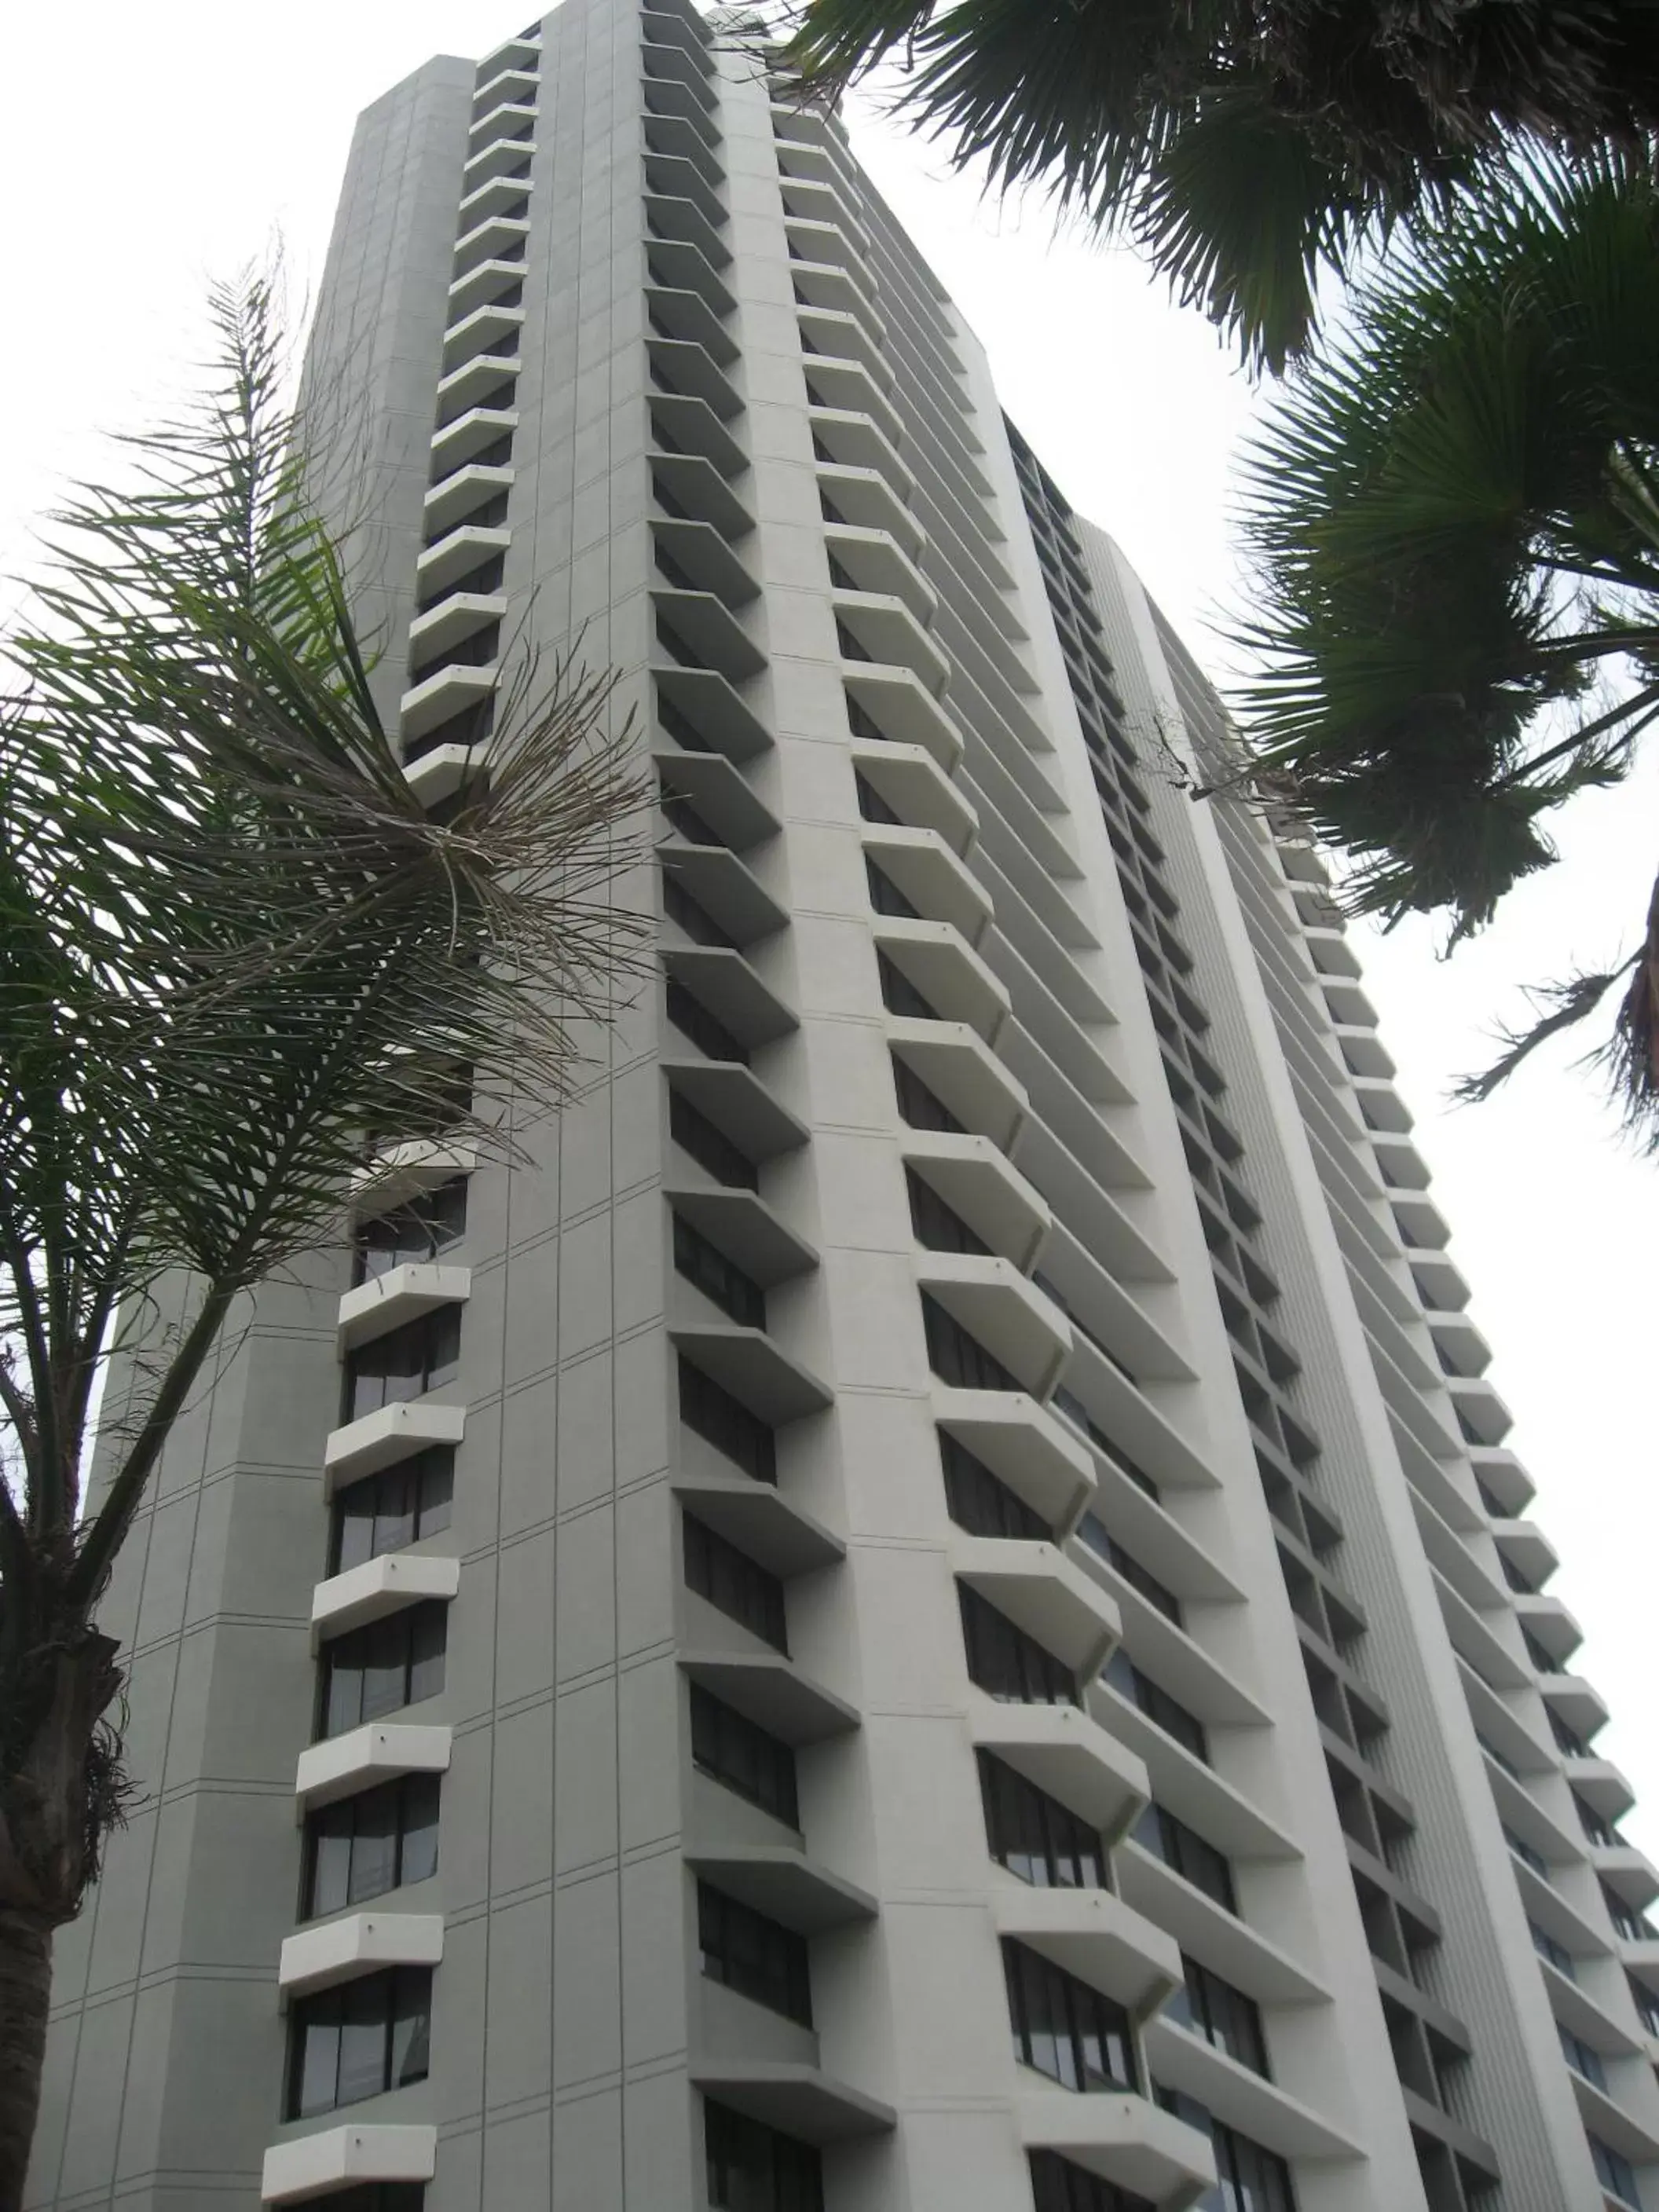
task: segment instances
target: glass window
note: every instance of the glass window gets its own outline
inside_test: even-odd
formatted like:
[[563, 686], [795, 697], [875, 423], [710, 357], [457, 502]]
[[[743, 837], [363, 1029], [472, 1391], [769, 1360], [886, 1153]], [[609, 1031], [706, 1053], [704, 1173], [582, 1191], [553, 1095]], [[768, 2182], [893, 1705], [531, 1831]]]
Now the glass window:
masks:
[[878, 951], [877, 957], [879, 981], [884, 1004], [890, 1012], [901, 1018], [936, 1021], [942, 1018], [935, 1008], [885, 953]]
[[318, 1809], [306, 1822], [307, 1867], [304, 1912], [307, 1918], [325, 1916], [400, 1887], [428, 1879], [437, 1869], [441, 1778], [434, 1773], [412, 1774]]
[[1604, 2067], [1599, 2053], [1558, 2021], [1557, 2028], [1563, 2055], [1569, 2067], [1595, 2087], [1605, 2090], [1607, 2082]]
[[1029, 2161], [1034, 2212], [1155, 2212], [1155, 2208], [1147, 2201], [1080, 2167], [1051, 2150], [1030, 2153]]
[[956, 1525], [975, 1535], [1034, 1540], [1050, 1540], [1053, 1532], [1048, 1524], [953, 1437], [942, 1430], [939, 1434], [948, 1512]]
[[800, 1826], [794, 1753], [792, 1747], [696, 1684], [690, 1690], [692, 1760], [698, 1769], [796, 1830]]
[[444, 1685], [447, 1607], [439, 1601], [427, 1601], [345, 1633], [325, 1644], [322, 1659], [321, 1735], [326, 1738], [439, 1693]]
[[428, 2073], [432, 1970], [398, 1968], [371, 1975], [298, 2000], [290, 2016], [289, 2070], [286, 2118], [295, 2119], [313, 2116], [425, 2079]]
[[698, 1887], [698, 1921], [702, 1968], [704, 1976], [808, 2027], [812, 2024], [807, 1943], [800, 1935], [700, 1881]]
[[977, 1255], [989, 1255], [991, 1249], [930, 1184], [913, 1170], [907, 1167], [906, 1175], [913, 1230], [918, 1242], [927, 1249]]
[[447, 1304], [353, 1349], [348, 1355], [345, 1370], [343, 1419], [349, 1422], [392, 1404], [405, 1402], [453, 1381], [458, 1372], [462, 1313], [459, 1304]]
[[1182, 1954], [1185, 1975], [1184, 1999], [1178, 1994], [1170, 2008], [1172, 2016], [1183, 2021], [1213, 2046], [1266, 2078], [1269, 2071], [1260, 2010], [1254, 2000], [1206, 1967]]
[[433, 1261], [464, 1237], [466, 1224], [468, 1185], [466, 1177], [457, 1177], [418, 1198], [360, 1224], [354, 1237], [354, 1284], [374, 1279], [400, 1265]]
[[872, 908], [878, 914], [898, 918], [921, 919], [919, 910], [882, 867], [866, 855], [866, 874]]
[[968, 1585], [957, 1585], [968, 1671], [971, 1680], [992, 1697], [1004, 1702], [1078, 1705], [1081, 1702], [1072, 1670]]
[[1212, 2119], [1210, 2130], [1218, 2165], [1220, 2212], [1297, 2212], [1290, 2169], [1284, 2159], [1248, 2137]]
[[763, 1291], [742, 1268], [678, 1212], [674, 1213], [672, 1240], [674, 1265], [678, 1273], [741, 1326], [763, 1329], [765, 1326], [765, 1299]]
[[662, 872], [664, 912], [694, 943], [707, 947], [738, 951], [738, 941], [692, 894], [677, 874], [665, 866]]
[[929, 1363], [934, 1373], [949, 1386], [963, 1389], [1017, 1391], [1024, 1389], [1018, 1378], [968, 1332], [934, 1298], [924, 1292], [921, 1298]]
[[1099, 1833], [1068, 1808], [995, 1756], [982, 1750], [976, 1754], [989, 1852], [997, 1863], [1034, 1887], [1073, 1887], [1104, 1889], [1111, 1887], [1107, 1858]]
[[1634, 2172], [1628, 2160], [1592, 2133], [1586, 2130], [1587, 2138], [1597, 2178], [1605, 2190], [1639, 2212], [1641, 2203]]
[[380, 1469], [337, 1492], [333, 1500], [330, 1572], [336, 1575], [449, 1527], [453, 1489], [453, 1450], [438, 1447]]
[[798, 2141], [707, 2098], [702, 2103], [708, 2199], [714, 2212], [824, 2212], [820, 2154], [816, 2147]]
[[1128, 1552], [1106, 1528], [1095, 1514], [1085, 1513], [1076, 1533], [1087, 1546], [1107, 1561], [1132, 1587], [1178, 1626], [1181, 1622], [1181, 1602], [1173, 1592]]
[[1195, 1757], [1207, 1763], [1206, 1739], [1203, 1725], [1191, 1712], [1143, 1673], [1120, 1646], [1114, 1650], [1101, 1678]]
[[1231, 1864], [1224, 1854], [1176, 1816], [1154, 1803], [1148, 1803], [1132, 1832], [1135, 1841], [1224, 1909], [1237, 1917], [1237, 1907]]
[[688, 1512], [682, 1515], [684, 1573], [688, 1588], [780, 1651], [787, 1652], [785, 1600], [782, 1582], [727, 1540]]
[[364, 2185], [342, 2193], [331, 2195], [327, 2200], [328, 2212], [422, 2212], [425, 2201], [424, 2185], [417, 2183], [377, 2183]]
[[716, 1061], [748, 1065], [749, 1053], [733, 1035], [677, 978], [670, 977], [665, 985], [665, 1008], [668, 1021], [707, 1057]]
[[1629, 1984], [1632, 1999], [1646, 2033], [1650, 2036], [1659, 2036], [1659, 1996], [1644, 1984], [1631, 1977]]
[[1561, 1943], [1530, 1919], [1528, 1923], [1534, 1950], [1571, 1981], [1577, 1979], [1571, 1954]]
[[726, 1136], [712, 1121], [677, 1091], [671, 1089], [669, 1096], [670, 1131], [674, 1142], [725, 1187], [758, 1189], [758, 1172], [754, 1162]]
[[854, 769], [856, 793], [860, 816], [865, 819], [894, 826], [904, 826], [902, 817], [892, 808], [860, 771]]
[[1081, 2092], [1135, 2091], [1139, 2087], [1128, 2014], [1100, 1991], [1017, 1942], [1004, 1939], [1002, 1949], [1016, 2058], [1070, 2089]]
[[775, 1485], [777, 1480], [775, 1434], [772, 1430], [736, 1397], [683, 1355], [677, 1364], [679, 1417], [685, 1425], [752, 1477]]
[[895, 1057], [892, 1063], [900, 1116], [911, 1127], [954, 1133], [965, 1133], [964, 1126], [903, 1060]]

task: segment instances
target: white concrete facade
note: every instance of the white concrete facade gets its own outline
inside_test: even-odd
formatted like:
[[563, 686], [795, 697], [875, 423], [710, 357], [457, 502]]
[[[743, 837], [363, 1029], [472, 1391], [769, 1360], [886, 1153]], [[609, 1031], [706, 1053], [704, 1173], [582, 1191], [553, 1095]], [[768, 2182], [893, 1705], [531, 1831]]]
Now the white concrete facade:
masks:
[[385, 637], [379, 694], [427, 803], [461, 801], [513, 733], [503, 701], [529, 649], [613, 665], [662, 782], [653, 850], [623, 892], [659, 919], [657, 972], [597, 1036], [579, 1097], [502, 1160], [462, 1141], [390, 1145], [352, 1194], [349, 1240], [242, 1316], [125, 1555], [108, 1620], [131, 1656], [137, 1804], [86, 1914], [64, 1938], [32, 2212], [313, 2203], [368, 2212], [1609, 2212], [1659, 2201], [1659, 1936], [1641, 1917], [1659, 1877], [1613, 1831], [1630, 1793], [1592, 1745], [1601, 1705], [1569, 1668], [1577, 1629], [1541, 1587], [1553, 1566], [1351, 953], [1294, 828], [1186, 793], [1225, 741], [1216, 700], [1105, 538], [1077, 519], [999, 408], [982, 350], [861, 173], [836, 121], [775, 99], [763, 61], [676, 0], [568, 0], [478, 64], [437, 59], [364, 114], [343, 196], [308, 370], [364, 616]]

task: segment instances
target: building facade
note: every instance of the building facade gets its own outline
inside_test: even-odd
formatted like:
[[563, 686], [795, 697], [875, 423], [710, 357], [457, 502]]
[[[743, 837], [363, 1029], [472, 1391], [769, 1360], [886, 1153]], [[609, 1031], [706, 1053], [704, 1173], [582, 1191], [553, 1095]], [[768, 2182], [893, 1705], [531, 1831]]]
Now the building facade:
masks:
[[264, 2203], [391, 2212], [1622, 2212], [1659, 2202], [1659, 1875], [1617, 1832], [1629, 1789], [1593, 1747], [1604, 1708], [1584, 1680], [1461, 1279], [1319, 860], [1291, 824], [1189, 793], [1226, 758], [1217, 700], [1106, 537], [1078, 519], [998, 404], [982, 349], [861, 173], [835, 118], [777, 99], [763, 57], [675, 0], [571, 0], [478, 63], [435, 59], [365, 112], [354, 143], [307, 371], [365, 617], [386, 642], [375, 681], [425, 800], [453, 805], [510, 742], [513, 670], [568, 647], [613, 668], [661, 788], [652, 855], [622, 890], [660, 918], [654, 971], [590, 1043], [577, 1097], [501, 1157], [459, 1140], [391, 1143], [362, 1175], [339, 1251], [261, 1294], [172, 1441], [107, 1609], [131, 1657], [135, 1809], [85, 1914], [64, 1937], [31, 2211], [240, 2212]]

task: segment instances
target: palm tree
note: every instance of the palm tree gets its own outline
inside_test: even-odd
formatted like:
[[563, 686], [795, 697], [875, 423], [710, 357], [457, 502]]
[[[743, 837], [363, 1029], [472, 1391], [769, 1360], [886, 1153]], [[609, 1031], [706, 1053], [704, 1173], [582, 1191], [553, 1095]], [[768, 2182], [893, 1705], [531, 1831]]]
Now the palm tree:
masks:
[[902, 64], [893, 108], [945, 143], [954, 166], [982, 164], [998, 190], [1034, 184], [1051, 188], [1065, 210], [1137, 243], [1181, 295], [1239, 338], [1248, 359], [1278, 371], [1308, 343], [1321, 268], [1344, 270], [1362, 246], [1442, 218], [1463, 195], [1485, 188], [1526, 143], [1577, 156], [1643, 140], [1659, 125], [1659, 15], [1642, 0], [1407, 0], [1384, 8], [1339, 0], [786, 0], [782, 61], [806, 96], [833, 95], [884, 60]]
[[[38, 2102], [53, 1930], [75, 1917], [123, 1802], [118, 1645], [97, 1626], [100, 1599], [171, 1425], [188, 1402], [210, 1351], [268, 1273], [339, 1235], [342, 1193], [376, 1133], [424, 1133], [455, 1121], [458, 1069], [523, 1119], [558, 1103], [585, 1024], [610, 1016], [640, 925], [606, 902], [617, 872], [636, 855], [631, 731], [610, 729], [611, 680], [526, 660], [499, 713], [492, 769], [436, 817], [417, 804], [376, 710], [337, 553], [305, 500], [301, 428], [279, 402], [283, 372], [270, 283], [253, 279], [214, 295], [217, 374], [200, 404], [164, 430], [131, 441], [125, 486], [84, 490], [70, 511], [31, 624], [9, 641], [9, 690], [0, 704], [0, 2208], [20, 2204]], [[91, 1504], [82, 1478], [97, 1383], [112, 1346], [132, 1385], [120, 1425], [105, 1430]], [[480, 1105], [471, 1135], [511, 1146], [507, 1110]]]
[[[1319, 836], [1347, 858], [1347, 902], [1391, 921], [1411, 911], [1447, 913], [1453, 942], [1485, 925], [1509, 889], [1554, 859], [1544, 817], [1577, 791], [1618, 782], [1659, 715], [1659, 182], [1644, 161], [1613, 158], [1520, 182], [1463, 216], [1361, 290], [1346, 324], [1294, 373], [1249, 459], [1246, 534], [1258, 570], [1249, 642], [1264, 665], [1240, 700], [1252, 757], [1241, 781], [1294, 799]], [[1589, 1015], [1621, 980], [1626, 985], [1607, 1050], [1622, 1103], [1650, 1141], [1659, 1136], [1655, 990], [1659, 988], [1659, 888], [1638, 923], [1639, 950], [1621, 967], [1545, 986], [1539, 1018], [1467, 1092], [1483, 1097], [1540, 1042]]]

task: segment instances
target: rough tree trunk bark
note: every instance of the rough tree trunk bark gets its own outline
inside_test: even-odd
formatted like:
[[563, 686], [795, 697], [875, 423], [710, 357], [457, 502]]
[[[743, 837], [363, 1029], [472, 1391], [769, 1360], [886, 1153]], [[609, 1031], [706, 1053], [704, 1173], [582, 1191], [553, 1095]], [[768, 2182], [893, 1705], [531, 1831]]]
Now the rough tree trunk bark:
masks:
[[51, 1945], [53, 1931], [73, 1918], [97, 1869], [100, 1844], [120, 1816], [121, 1785], [118, 1765], [99, 1724], [121, 1686], [114, 1641], [77, 1624], [59, 1641], [38, 1646], [0, 1678], [0, 1732], [7, 1753], [0, 1780], [0, 2212], [20, 2212], [39, 2109], [51, 1984]]

